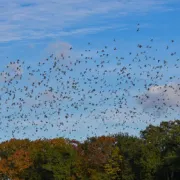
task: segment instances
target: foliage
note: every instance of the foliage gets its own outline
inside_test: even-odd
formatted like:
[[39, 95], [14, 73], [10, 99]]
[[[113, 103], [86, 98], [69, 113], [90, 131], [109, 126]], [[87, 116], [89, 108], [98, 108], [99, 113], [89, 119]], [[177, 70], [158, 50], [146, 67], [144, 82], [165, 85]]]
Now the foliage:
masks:
[[92, 137], [81, 143], [75, 140], [63, 139], [64, 138], [48, 139], [41, 139], [34, 141], [27, 140], [19, 140], [13, 139], [0, 143], [0, 179], [5, 180], [11, 179], [16, 180], [160, 180], [178, 180], [180, 176], [180, 120], [175, 121], [163, 122], [158, 126], [149, 125], [146, 129], [140, 132], [140, 137], [133, 137], [126, 134], [117, 134], [110, 136]]

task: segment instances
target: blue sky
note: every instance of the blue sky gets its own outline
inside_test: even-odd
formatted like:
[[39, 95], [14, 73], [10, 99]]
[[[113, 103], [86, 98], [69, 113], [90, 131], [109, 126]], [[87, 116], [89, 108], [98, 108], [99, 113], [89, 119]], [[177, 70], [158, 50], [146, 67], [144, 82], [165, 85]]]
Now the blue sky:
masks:
[[[172, 83], [176, 84], [179, 80], [179, 68], [174, 68], [174, 59], [165, 51], [165, 47], [174, 39], [175, 43], [171, 45], [172, 52], [177, 52], [176, 59], [178, 56], [178, 50], [180, 43], [180, 27], [177, 22], [180, 16], [180, 2], [177, 0], [150, 0], [146, 1], [142, 0], [70, 0], [63, 1], [55, 0], [20, 0], [12, 1], [0, 0], [0, 72], [4, 71], [6, 66], [10, 62], [19, 59], [35, 67], [39, 61], [43, 61], [53, 52], [58, 58], [62, 53], [69, 54], [68, 48], [72, 46], [73, 50], [70, 55], [75, 58], [79, 58], [79, 56], [84, 50], [89, 48], [87, 43], [91, 41], [91, 52], [85, 54], [96, 57], [95, 52], [107, 45], [112, 58], [116, 56], [123, 56], [128, 59], [128, 53], [131, 51], [135, 54], [141, 51], [137, 48], [137, 44], [149, 45], [151, 37], [154, 39], [153, 45], [154, 49], [149, 50], [149, 55], [168, 60], [168, 67], [169, 71], [162, 70], [164, 77], [157, 85], [162, 86], [166, 83]], [[32, 137], [33, 131], [27, 122], [27, 137], [35, 138], [40, 137], [55, 137], [56, 134], [79, 139], [82, 136], [87, 137], [87, 124], [98, 125], [98, 134], [105, 133], [103, 125], [91, 117], [86, 119], [86, 124], [79, 123], [78, 131], [70, 135], [64, 134], [49, 127], [49, 131], [44, 133], [40, 131], [38, 135]], [[120, 126], [119, 129], [109, 128], [108, 133], [112, 133], [120, 131], [129, 133], [135, 135], [139, 134], [139, 130], [147, 125], [144, 121], [149, 118], [146, 113], [138, 118], [143, 119], [132, 124], [132, 120], [128, 119], [126, 125], [134, 128], [127, 127], [123, 130]], [[107, 102], [108, 113], [106, 117], [109, 127], [117, 123], [115, 119], [119, 119], [119, 117], [115, 117], [111, 120], [114, 110], [113, 106], [109, 107]], [[131, 90], [133, 95], [144, 92], [143, 86], [144, 80], [137, 87]], [[15, 128], [13, 124], [8, 130], [8, 136], [6, 130], [1, 132], [2, 139], [11, 138], [11, 130]], [[79, 112], [72, 118], [71, 123], [67, 123], [67, 127], [71, 130], [73, 122], [77, 121]], [[143, 109], [130, 98], [128, 98], [129, 106], [133, 105], [139, 107], [139, 112]], [[136, 78], [144, 79], [138, 73], [138, 69], [135, 65], [132, 71], [136, 73]], [[167, 120], [180, 117], [175, 111], [172, 115], [167, 117]], [[159, 115], [154, 123], [158, 124], [162, 120], [166, 120], [166, 118]], [[111, 62], [108, 69], [114, 69], [117, 65]], [[176, 77], [172, 82], [166, 79], [171, 75]], [[21, 132], [15, 135], [20, 138], [25, 137]], [[81, 66], [82, 69], [92, 65], [89, 63]], [[136, 31], [138, 22], [140, 25], [140, 33]], [[148, 110], [152, 103], [148, 102], [145, 106]], [[151, 94], [153, 92], [148, 92], [152, 99], [157, 97]], [[119, 50], [115, 54], [113, 50], [114, 46]], [[110, 75], [109, 80], [116, 78], [115, 75]], [[26, 70], [23, 68], [23, 75], [26, 76]], [[117, 40], [115, 45], [113, 41], [114, 37]], [[24, 85], [25, 81], [22, 81], [20, 85]], [[32, 114], [29, 121], [34, 118]], [[128, 65], [128, 60], [123, 65]], [[137, 92], [139, 87], [142, 92]], [[127, 108], [120, 111], [126, 112]], [[71, 75], [76, 77], [77, 73]], [[39, 123], [35, 118], [33, 121]], [[1, 80], [1, 87], [4, 85]], [[6, 123], [3, 120], [4, 128]], [[168, 93], [174, 93], [169, 90]], [[55, 118], [57, 124], [57, 117], [53, 117]], [[154, 51], [157, 47], [158, 51]]]

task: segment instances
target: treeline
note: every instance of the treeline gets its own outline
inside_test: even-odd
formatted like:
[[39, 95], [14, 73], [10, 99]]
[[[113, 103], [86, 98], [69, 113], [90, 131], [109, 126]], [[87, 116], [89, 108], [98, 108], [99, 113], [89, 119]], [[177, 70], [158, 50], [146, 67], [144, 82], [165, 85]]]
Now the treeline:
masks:
[[92, 137], [81, 143], [75, 140], [63, 139], [64, 138], [48, 139], [42, 139], [34, 141], [31, 141], [27, 139], [21, 140], [12, 139], [0, 144], [0, 180], [7, 180], [9, 179], [14, 180], [180, 180], [180, 120], [175, 121], [163, 122], [158, 126], [149, 125], [145, 130], [140, 132], [140, 137], [133, 137], [126, 134], [117, 134], [110, 136]]

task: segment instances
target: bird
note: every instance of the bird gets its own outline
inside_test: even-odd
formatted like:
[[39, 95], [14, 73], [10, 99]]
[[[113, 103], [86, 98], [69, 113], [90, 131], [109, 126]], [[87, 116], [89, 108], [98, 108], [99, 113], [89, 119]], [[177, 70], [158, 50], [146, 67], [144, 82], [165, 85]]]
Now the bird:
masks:
[[[109, 43], [103, 44], [98, 48], [94, 47], [96, 43], [91, 40], [85, 44], [77, 56], [73, 57], [73, 54], [76, 50], [73, 43], [67, 52], [59, 50], [59, 56], [54, 52], [47, 57], [44, 61], [39, 61], [34, 65], [20, 59], [11, 61], [5, 67], [0, 74], [1, 82], [0, 87], [1, 91], [0, 98], [0, 129], [6, 137], [13, 138], [23, 134], [23, 138], [31, 136], [37, 137], [40, 132], [45, 135], [51, 132], [56, 132], [57, 135], [61, 135], [72, 136], [83, 129], [88, 133], [97, 134], [100, 130], [104, 129], [104, 133], [120, 130], [125, 131], [131, 129], [136, 130], [140, 128], [140, 123], [150, 124], [156, 122], [157, 115], [161, 114], [164, 118], [171, 117], [172, 113], [179, 114], [180, 83], [170, 83], [173, 82], [179, 82], [178, 74], [179, 64], [178, 52], [174, 51], [171, 46], [174, 40], [168, 40], [167, 47], [157, 47], [155, 38], [148, 38], [147, 42], [141, 43], [138, 41], [135, 48], [124, 49], [124, 53], [119, 49], [120, 43], [116, 42], [117, 37], [113, 37]], [[157, 55], [157, 50], [159, 52], [163, 51], [162, 58]], [[137, 31], [139, 31], [139, 22], [137, 25]], [[91, 43], [94, 46], [92, 50]], [[147, 117], [145, 121], [143, 117]], [[31, 128], [31, 131], [26, 130]]]

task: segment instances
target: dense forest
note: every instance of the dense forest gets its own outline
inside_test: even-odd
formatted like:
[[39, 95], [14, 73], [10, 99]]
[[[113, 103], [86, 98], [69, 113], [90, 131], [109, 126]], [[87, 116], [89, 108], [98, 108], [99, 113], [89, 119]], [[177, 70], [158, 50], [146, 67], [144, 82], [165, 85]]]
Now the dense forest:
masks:
[[174, 120], [176, 121], [163, 122], [158, 126], [150, 125], [144, 130], [140, 132], [140, 137], [134, 137], [127, 134], [121, 134], [121, 133], [113, 135], [89, 138], [83, 142], [63, 138], [49, 139], [41, 139], [33, 141], [26, 139], [21, 140], [13, 139], [0, 143], [0, 180], [6, 180], [10, 179], [15, 180], [179, 180], [180, 174], [180, 120]]

